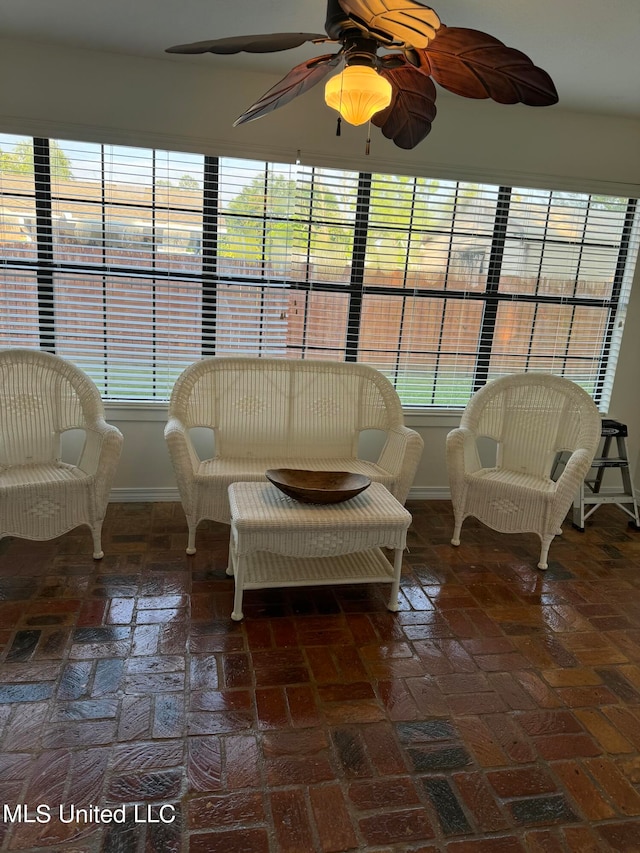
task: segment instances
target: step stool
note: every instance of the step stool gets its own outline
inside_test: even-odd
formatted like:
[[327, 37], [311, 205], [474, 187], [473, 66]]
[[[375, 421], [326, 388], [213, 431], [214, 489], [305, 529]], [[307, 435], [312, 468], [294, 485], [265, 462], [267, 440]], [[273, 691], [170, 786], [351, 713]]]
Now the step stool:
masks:
[[[640, 531], [640, 520], [630, 475], [626, 440], [628, 433], [626, 424], [610, 419], [602, 419], [602, 437], [600, 454], [593, 460], [590, 473], [584, 481], [574, 502], [573, 519], [573, 527], [584, 533], [586, 520], [603, 504], [613, 504], [617, 506], [630, 517], [629, 526]], [[622, 481], [622, 491], [614, 492], [601, 492], [604, 474], [607, 469], [619, 469]], [[612, 443], [615, 438], [617, 455], [611, 457]], [[585, 507], [591, 507], [586, 512]]]

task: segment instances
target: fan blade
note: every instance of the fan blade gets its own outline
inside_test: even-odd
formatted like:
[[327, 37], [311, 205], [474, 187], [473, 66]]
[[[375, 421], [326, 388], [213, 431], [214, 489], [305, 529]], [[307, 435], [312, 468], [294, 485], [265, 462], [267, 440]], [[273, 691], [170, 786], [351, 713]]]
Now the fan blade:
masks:
[[373, 35], [378, 36], [385, 40], [391, 39], [419, 48], [425, 48], [434, 37], [440, 25], [440, 19], [434, 10], [414, 0], [339, 0], [340, 5], [356, 24], [363, 27]]
[[235, 37], [204, 41], [170, 47], [164, 52], [180, 54], [197, 54], [210, 53], [226, 55], [242, 52], [255, 53], [263, 53], [283, 51], [297, 47], [307, 42], [323, 41], [327, 40], [326, 34], [306, 33], [274, 33]]
[[342, 59], [342, 52], [320, 56], [302, 63], [295, 67], [281, 80], [240, 116], [234, 123], [234, 127], [259, 118], [288, 103], [296, 97], [306, 92], [328, 75]]
[[432, 42], [421, 55], [426, 61], [421, 66], [426, 73], [430, 73], [436, 82], [450, 91], [468, 98], [490, 98], [500, 103], [509, 104], [520, 102], [532, 106], [545, 106], [557, 103], [558, 95], [551, 77], [542, 69], [534, 65], [531, 59], [522, 52], [506, 46], [491, 35], [472, 29], [448, 27], [443, 25]]
[[431, 129], [432, 122], [436, 115], [436, 89], [430, 77], [411, 65], [407, 64], [400, 68], [388, 68], [382, 67], [379, 73], [391, 83], [393, 90], [390, 106], [372, 116], [372, 122], [381, 129], [383, 134], [402, 149], [412, 149], [427, 136]]

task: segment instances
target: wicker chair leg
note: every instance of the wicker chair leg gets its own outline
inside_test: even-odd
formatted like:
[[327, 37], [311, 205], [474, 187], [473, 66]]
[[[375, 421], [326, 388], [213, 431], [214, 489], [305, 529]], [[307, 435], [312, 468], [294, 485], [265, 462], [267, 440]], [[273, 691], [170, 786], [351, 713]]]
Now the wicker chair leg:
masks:
[[186, 552], [188, 555], [192, 555], [196, 553], [195, 541], [196, 533], [196, 527], [198, 526], [193, 524], [188, 521], [188, 542]]
[[547, 559], [550, 545], [554, 538], [553, 534], [541, 537], [541, 548], [540, 557], [538, 565], [538, 569], [545, 570], [548, 568], [548, 564]]
[[459, 520], [456, 518], [455, 522], [453, 535], [451, 540], [451, 544], [455, 546], [459, 546], [460, 544], [461, 526], [462, 528], [463, 519]]
[[93, 559], [97, 560], [102, 559], [104, 555], [104, 551], [102, 550], [101, 539], [102, 521], [95, 522], [91, 528], [93, 543]]
[[237, 557], [236, 556], [235, 571], [235, 585], [233, 610], [231, 614], [231, 619], [234, 621], [241, 621], [244, 615], [242, 611], [243, 589], [244, 578], [245, 572], [244, 567], [240, 562], [240, 565]]

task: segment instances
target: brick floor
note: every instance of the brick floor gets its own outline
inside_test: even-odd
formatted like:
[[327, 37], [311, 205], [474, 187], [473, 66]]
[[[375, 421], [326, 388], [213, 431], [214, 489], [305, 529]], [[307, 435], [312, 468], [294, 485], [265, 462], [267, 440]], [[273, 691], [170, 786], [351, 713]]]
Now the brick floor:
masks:
[[513, 853], [533, 851], [640, 851], [640, 537], [616, 508], [602, 507], [581, 534], [568, 525], [552, 547], [549, 571], [536, 570], [538, 547], [535, 536], [502, 536], [468, 519], [460, 548], [450, 546], [452, 520], [449, 502], [409, 503], [414, 518], [402, 578], [400, 612], [386, 611], [387, 588], [378, 585], [246, 592], [243, 623], [230, 621], [234, 583], [225, 575], [228, 527], [201, 524], [196, 556], [186, 557], [186, 524], [179, 504], [115, 504], [108, 509], [102, 562], [92, 561], [89, 531], [77, 530], [51, 542], [0, 540], [0, 850], [129, 853], [338, 853], [351, 850], [372, 853]]

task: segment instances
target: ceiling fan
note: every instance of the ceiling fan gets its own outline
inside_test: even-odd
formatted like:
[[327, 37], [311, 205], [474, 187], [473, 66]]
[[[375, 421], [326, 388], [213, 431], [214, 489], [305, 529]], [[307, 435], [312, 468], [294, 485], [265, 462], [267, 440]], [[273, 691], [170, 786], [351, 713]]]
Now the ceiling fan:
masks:
[[346, 66], [342, 74], [329, 78], [324, 97], [351, 124], [360, 124], [370, 120], [401, 149], [412, 149], [429, 134], [436, 112], [436, 88], [433, 81], [455, 94], [476, 99], [490, 98], [503, 104], [522, 103], [532, 106], [552, 105], [558, 101], [557, 91], [549, 75], [520, 51], [506, 46], [496, 38], [477, 30], [443, 25], [435, 11], [416, 0], [328, 0], [325, 33], [279, 33], [232, 37], [169, 47], [167, 53], [202, 54], [268, 53], [295, 48], [307, 42], [340, 44], [340, 49], [335, 53], [321, 55], [297, 65], [235, 121], [235, 126], [257, 119], [288, 103], [327, 77], [340, 65]]

